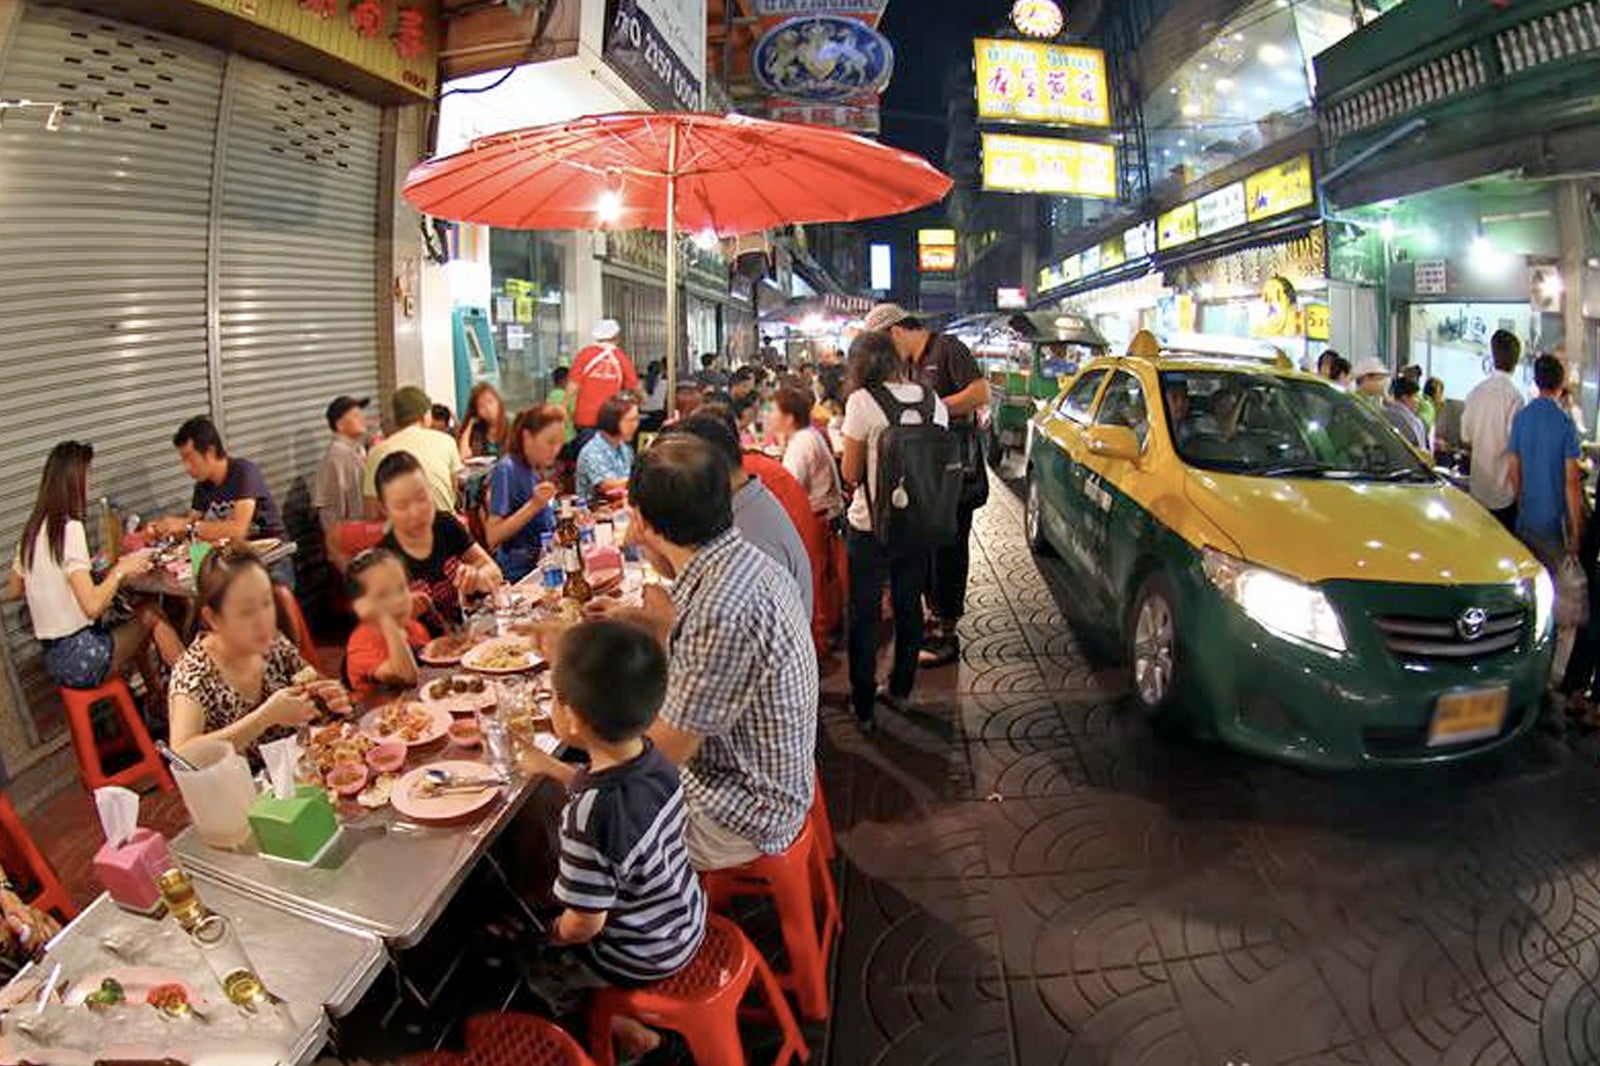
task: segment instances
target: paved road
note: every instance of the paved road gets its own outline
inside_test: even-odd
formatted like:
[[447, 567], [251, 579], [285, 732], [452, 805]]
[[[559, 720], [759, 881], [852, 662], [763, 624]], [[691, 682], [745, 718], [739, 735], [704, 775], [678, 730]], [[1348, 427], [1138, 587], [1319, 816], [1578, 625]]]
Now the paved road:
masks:
[[[865, 741], [841, 709], [825, 712], [824, 774], [844, 853], [845, 934], [839, 949], [836, 1006], [826, 1058], [840, 1066], [890, 1064], [1122, 1066], [1536, 1064], [1600, 1064], [1600, 778], [1593, 754], [1543, 737], [1516, 754], [1446, 771], [1341, 778], [1308, 774], [1153, 735], [1125, 708], [1119, 674], [1090, 664], [1062, 613], [1071, 589], [1054, 563], [1040, 567], [1024, 548], [1020, 500], [999, 482], [979, 520], [962, 663], [922, 678], [911, 714], [883, 712], [877, 736]], [[842, 668], [824, 680], [827, 690], [842, 692]]]

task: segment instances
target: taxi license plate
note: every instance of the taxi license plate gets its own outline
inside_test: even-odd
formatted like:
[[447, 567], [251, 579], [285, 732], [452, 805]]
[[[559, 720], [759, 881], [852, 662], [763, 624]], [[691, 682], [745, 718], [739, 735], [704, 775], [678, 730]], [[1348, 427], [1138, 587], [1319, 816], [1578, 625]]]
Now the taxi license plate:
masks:
[[1505, 687], [1448, 694], [1438, 698], [1430, 731], [1429, 746], [1433, 747], [1464, 743], [1497, 735], [1503, 726], [1508, 704], [1508, 691]]

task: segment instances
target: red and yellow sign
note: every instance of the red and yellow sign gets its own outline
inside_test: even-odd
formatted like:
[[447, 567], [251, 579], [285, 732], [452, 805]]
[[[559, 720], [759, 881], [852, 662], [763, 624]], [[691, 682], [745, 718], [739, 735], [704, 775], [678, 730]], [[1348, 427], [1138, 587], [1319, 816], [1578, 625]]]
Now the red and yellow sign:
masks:
[[439, 30], [434, 4], [423, 0], [190, 0], [254, 24], [263, 31], [308, 47], [423, 99], [431, 98], [436, 92]]
[[1117, 166], [1114, 146], [1056, 138], [1031, 137], [984, 133], [982, 137], [982, 186], [985, 190], [1111, 199], [1117, 196]]
[[956, 271], [957, 259], [957, 250], [955, 246], [932, 245], [921, 245], [918, 250], [919, 269], [925, 273], [947, 273]]
[[1111, 121], [1104, 53], [1097, 49], [1023, 41], [979, 38], [975, 42], [978, 117], [982, 120], [1014, 121], [1050, 125], [1109, 126]]

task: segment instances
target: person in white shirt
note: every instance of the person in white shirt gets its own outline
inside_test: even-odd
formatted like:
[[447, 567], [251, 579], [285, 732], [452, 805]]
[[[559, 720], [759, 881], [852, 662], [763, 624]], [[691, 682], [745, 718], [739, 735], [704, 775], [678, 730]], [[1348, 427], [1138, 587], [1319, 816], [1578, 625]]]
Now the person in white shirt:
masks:
[[1497, 330], [1489, 340], [1495, 370], [1467, 395], [1461, 420], [1461, 438], [1471, 449], [1470, 493], [1509, 530], [1514, 530], [1516, 522], [1516, 493], [1509, 478], [1507, 449], [1513, 420], [1526, 401], [1511, 376], [1521, 357], [1521, 342], [1507, 330]]
[[[847, 513], [847, 551], [849, 570], [849, 667], [853, 709], [865, 732], [872, 732], [875, 720], [877, 639], [882, 586], [889, 584], [894, 618], [895, 648], [886, 701], [893, 707], [909, 697], [914, 684], [923, 637], [922, 597], [928, 583], [933, 544], [917, 551], [906, 545], [892, 554], [874, 535], [868, 491], [876, 492], [878, 442], [890, 418], [868, 390], [880, 385], [900, 403], [915, 405], [924, 401], [925, 385], [907, 380], [905, 366], [887, 332], [864, 332], [852, 343], [849, 360], [850, 376], [855, 386], [846, 403], [842, 433], [844, 440], [842, 467], [844, 480], [855, 487]], [[942, 400], [931, 395], [934, 424], [948, 426], [950, 417]], [[902, 413], [902, 424], [913, 424], [921, 413], [913, 410]]]
[[810, 393], [794, 387], [786, 387], [776, 392], [771, 420], [776, 439], [783, 445], [782, 464], [806, 490], [812, 512], [824, 521], [832, 521], [843, 509], [842, 487], [831, 444], [826, 432], [813, 421], [813, 402]]
[[[74, 441], [58, 442], [47, 458], [36, 502], [23, 531], [5, 587], [5, 599], [26, 598], [36, 638], [44, 649], [44, 667], [59, 686], [80, 689], [96, 688], [135, 662], [145, 670], [142, 653], [152, 641], [169, 667], [184, 653], [178, 634], [154, 605], [141, 605], [133, 619], [110, 627], [102, 622], [125, 578], [150, 570], [153, 554], [141, 550], [123, 555], [98, 584], [94, 579], [84, 520], [87, 508], [88, 475], [94, 452], [91, 445]], [[158, 691], [153, 671], [146, 672], [151, 692]]]

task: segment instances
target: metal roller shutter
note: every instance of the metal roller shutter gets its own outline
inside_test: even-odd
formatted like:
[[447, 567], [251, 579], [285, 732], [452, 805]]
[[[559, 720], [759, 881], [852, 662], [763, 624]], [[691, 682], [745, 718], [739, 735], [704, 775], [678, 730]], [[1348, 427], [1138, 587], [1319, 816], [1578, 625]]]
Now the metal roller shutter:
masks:
[[[219, 291], [223, 416], [229, 448], [258, 462], [278, 497], [294, 534], [314, 530], [308, 495], [329, 432], [321, 413], [337, 393], [371, 397], [378, 389], [375, 301], [380, 109], [348, 94], [248, 59], [230, 59], [224, 108]], [[300, 535], [303, 549], [316, 543]]]
[[[103, 19], [47, 8], [29, 8], [4, 59], [0, 96], [9, 99], [99, 101], [98, 115], [86, 110], [65, 114], [58, 132], [46, 130], [46, 110], [13, 111], [0, 126], [0, 197], [6, 221], [0, 228], [0, 393], [11, 399], [0, 444], [0, 540], [8, 563], [33, 500], [45, 454], [58, 439], [91, 440], [97, 449], [91, 491], [141, 511], [187, 503], [190, 485], [169, 443], [176, 413], [208, 409], [206, 282], [208, 222], [223, 57], [201, 46]], [[38, 666], [38, 650], [14, 606], [5, 611], [5, 639], [39, 733], [50, 733], [54, 695]]]

